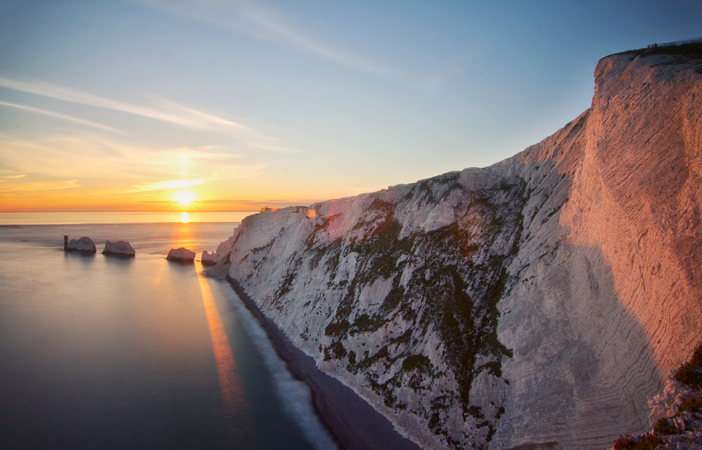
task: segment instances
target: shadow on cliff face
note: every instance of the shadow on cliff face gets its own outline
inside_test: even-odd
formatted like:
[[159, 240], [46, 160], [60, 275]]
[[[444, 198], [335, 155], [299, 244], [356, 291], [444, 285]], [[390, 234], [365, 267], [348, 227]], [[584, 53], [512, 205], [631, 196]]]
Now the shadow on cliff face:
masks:
[[[510, 269], [517, 279], [511, 291], [499, 303], [498, 335], [501, 342], [513, 351], [513, 358], [503, 358], [503, 371], [509, 383], [506, 394], [505, 413], [498, 424], [493, 448], [573, 448], [600, 448], [609, 446], [619, 434], [645, 431], [648, 425], [647, 397], [655, 394], [662, 386], [657, 364], [644, 329], [617, 293], [611, 263], [598, 246], [578, 244], [585, 240], [563, 225], [561, 215], [565, 205], [575, 211], [568, 220], [574, 223], [587, 219], [588, 212], [571, 203], [574, 167], [558, 167], [536, 148], [534, 161], [523, 161], [522, 174], [529, 174], [523, 236], [515, 262]], [[543, 185], [549, 177], [554, 177], [555, 183]], [[487, 392], [483, 401], [489, 401]]]
[[[599, 448], [610, 444], [620, 433], [640, 431], [647, 421], [646, 396], [654, 394], [661, 384], [645, 332], [617, 294], [612, 266], [600, 247], [582, 244], [583, 238], [562, 225], [564, 205], [571, 209], [570, 222], [591, 220], [572, 196], [583, 150], [583, 133], [587, 112], [560, 132], [508, 162], [485, 169], [469, 169], [339, 203], [319, 208], [318, 222], [294, 249], [277, 236], [269, 236], [271, 244], [251, 251], [251, 270], [238, 273], [247, 289], [268, 286], [267, 292], [276, 292], [262, 307], [292, 339], [314, 354], [322, 369], [333, 371], [366, 391], [379, 406], [416, 422], [404, 430], [415, 437], [455, 448], [481, 447], [505, 448], [523, 445]], [[274, 270], [283, 275], [273, 280], [262, 275]], [[345, 235], [337, 237], [343, 219]], [[303, 320], [287, 320], [292, 315]]]

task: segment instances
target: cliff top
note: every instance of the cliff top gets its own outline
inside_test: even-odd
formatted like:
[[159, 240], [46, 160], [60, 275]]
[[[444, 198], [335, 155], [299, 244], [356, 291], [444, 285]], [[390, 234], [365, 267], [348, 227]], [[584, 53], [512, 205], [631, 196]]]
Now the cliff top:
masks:
[[677, 55], [697, 59], [702, 59], [702, 38], [685, 41], [662, 44], [653, 44], [645, 48], [616, 53], [606, 57], [629, 54], [633, 55], [634, 57], [641, 56], [666, 55]]

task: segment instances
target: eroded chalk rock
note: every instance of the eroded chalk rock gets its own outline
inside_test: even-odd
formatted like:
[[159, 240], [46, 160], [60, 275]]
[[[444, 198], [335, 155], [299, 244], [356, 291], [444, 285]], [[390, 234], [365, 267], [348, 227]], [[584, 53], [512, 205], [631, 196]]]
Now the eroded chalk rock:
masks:
[[118, 241], [114, 242], [107, 240], [102, 254], [108, 255], [125, 256], [135, 256], [135, 250], [128, 241]]
[[171, 249], [168, 254], [166, 258], [171, 261], [186, 262], [193, 262], [195, 258], [196, 253], [187, 249], [183, 247], [176, 249]]
[[215, 253], [210, 254], [206, 250], [202, 252], [201, 262], [203, 266], [208, 265], [208, 266], [215, 265], [216, 263], [215, 258], [214, 260], [215, 254]]
[[71, 239], [66, 249], [67, 253], [68, 252], [96, 253], [96, 247], [93, 241], [88, 237], [81, 237], [79, 240]]
[[[702, 137], [702, 59], [673, 55], [646, 55], [630, 52], [606, 57], [597, 65], [593, 106], [556, 133], [511, 158], [484, 169], [468, 169], [366, 194], [248, 216], [221, 247], [229, 251], [229, 275], [296, 347], [314, 358], [320, 370], [346, 384], [392, 421], [399, 431], [424, 448], [529, 448], [604, 449], [621, 433], [643, 433], [649, 428], [647, 399], [662, 390], [666, 372], [682, 363], [701, 340], [702, 315], [690, 313], [702, 309], [702, 232], [702, 161], [699, 150]], [[667, 406], [656, 403], [656, 417], [670, 418]], [[693, 422], [675, 416], [676, 431]]]

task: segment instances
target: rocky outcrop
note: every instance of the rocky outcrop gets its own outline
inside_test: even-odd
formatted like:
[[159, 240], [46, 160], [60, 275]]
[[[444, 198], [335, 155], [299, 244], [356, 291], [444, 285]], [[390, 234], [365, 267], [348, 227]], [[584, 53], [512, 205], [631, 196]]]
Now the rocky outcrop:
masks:
[[129, 242], [123, 241], [118, 241], [114, 242], [106, 240], [104, 249], [102, 254], [108, 255], [119, 256], [132, 257], [136, 254], [135, 250]]
[[619, 434], [644, 432], [648, 425], [648, 398], [661, 391], [667, 372], [682, 363], [702, 339], [702, 247], [701, 218], [702, 198], [702, 60], [680, 55], [626, 53], [605, 58], [596, 67], [593, 106], [554, 135], [501, 163], [482, 169], [467, 169], [369, 194], [248, 216], [221, 247], [231, 265], [228, 273], [279, 328], [325, 372], [346, 384], [392, 421], [398, 430], [424, 448], [606, 448]]
[[216, 261], [214, 257], [216, 255], [208, 253], [207, 251], [203, 251], [202, 253], [201, 260], [201, 264], [204, 266], [212, 266], [216, 264]]
[[646, 443], [648, 448], [657, 448], [663, 450], [697, 450], [702, 449], [702, 345], [695, 352], [691, 360], [679, 368], [670, 371], [664, 391], [648, 401], [651, 411], [649, 421], [652, 431], [638, 436], [626, 435], [620, 436], [610, 450], [641, 449]]
[[79, 240], [71, 239], [66, 248], [65, 251], [69, 252], [92, 253], [96, 253], [96, 247], [93, 241], [88, 237], [81, 237]]
[[194, 262], [195, 257], [196, 253], [187, 249], [183, 247], [176, 249], [170, 249], [167, 255], [166, 259], [170, 261], [183, 262], [190, 263]]

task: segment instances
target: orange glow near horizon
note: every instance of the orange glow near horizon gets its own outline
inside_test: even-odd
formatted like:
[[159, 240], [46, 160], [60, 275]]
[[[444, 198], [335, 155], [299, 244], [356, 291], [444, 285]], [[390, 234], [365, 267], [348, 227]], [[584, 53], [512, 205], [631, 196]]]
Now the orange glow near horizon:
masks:
[[[334, 197], [332, 193], [325, 194], [296, 196], [289, 199], [272, 201], [268, 198], [280, 198], [279, 193], [262, 190], [253, 193], [248, 189], [234, 189], [221, 191], [207, 187], [199, 186], [195, 189], [165, 189], [161, 190], [125, 192], [122, 188], [107, 191], [98, 189], [91, 189], [87, 186], [73, 189], [59, 189], [43, 192], [25, 193], [0, 190], [0, 213], [17, 212], [194, 212], [254, 212], [261, 209], [261, 205], [267, 205], [271, 210], [298, 205], [307, 205]], [[0, 178], [0, 188], [6, 187]]]
[[193, 201], [195, 201], [195, 197], [193, 193], [189, 191], [178, 191], [173, 198], [180, 206], [187, 207], [192, 205]]
[[189, 223], [189, 214], [186, 212], [185, 212], [181, 214], [181, 223]]

